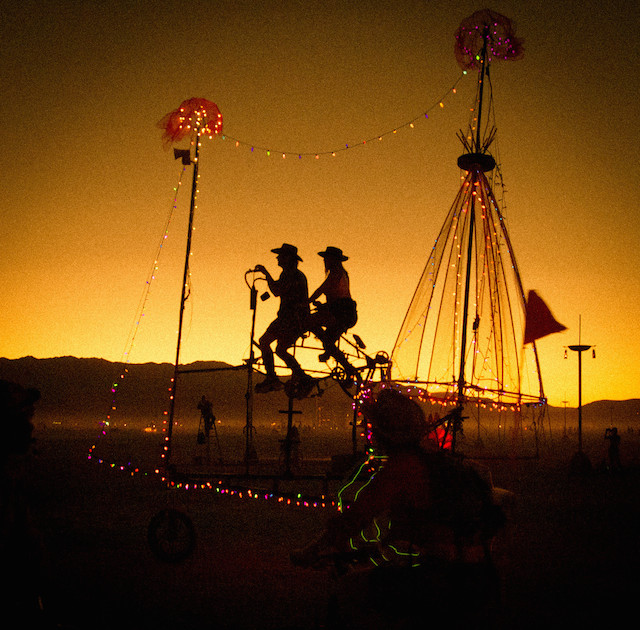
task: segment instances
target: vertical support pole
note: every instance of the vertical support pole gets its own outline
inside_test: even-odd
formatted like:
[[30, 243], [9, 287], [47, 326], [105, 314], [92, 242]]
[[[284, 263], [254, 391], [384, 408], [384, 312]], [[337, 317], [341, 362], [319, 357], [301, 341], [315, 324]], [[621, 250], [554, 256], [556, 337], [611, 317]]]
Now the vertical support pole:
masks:
[[581, 344], [581, 316], [579, 319], [579, 344], [567, 346], [573, 351], [578, 352], [578, 441], [579, 453], [582, 453], [582, 353], [591, 348], [593, 346]]
[[[462, 321], [461, 351], [458, 379], [458, 407], [460, 411], [457, 421], [453, 423], [452, 432], [452, 452], [455, 452], [456, 442], [456, 435], [461, 423], [461, 414], [465, 401], [465, 387], [466, 351], [468, 320], [468, 314], [470, 294], [471, 270], [473, 259], [472, 255], [473, 251], [473, 243], [475, 223], [475, 196], [471, 194], [471, 204], [469, 222], [469, 234], [468, 238], [465, 277], [463, 316]], [[471, 179], [471, 185], [474, 186], [476, 179], [475, 172]]]
[[195, 156], [193, 162], [193, 174], [186, 248], [180, 304], [179, 314], [178, 333], [175, 358], [173, 379], [171, 388], [170, 407], [167, 431], [165, 454], [165, 465], [169, 466], [171, 455], [171, 450], [172, 432], [174, 419], [180, 354], [185, 303], [189, 296], [187, 289], [189, 270], [189, 262], [191, 250], [191, 244], [196, 195], [197, 191], [199, 147], [200, 132], [195, 135]]
[[288, 410], [280, 410], [279, 413], [283, 414], [287, 413], [287, 430], [285, 439], [281, 441], [284, 447], [285, 463], [284, 477], [288, 478], [292, 477], [291, 464], [291, 458], [293, 439], [292, 431], [293, 425], [293, 416], [296, 414], [301, 414], [301, 411], [293, 409], [293, 397], [288, 395]]
[[[465, 279], [460, 362], [458, 378], [458, 406], [452, 426], [452, 452], [455, 453], [456, 443], [456, 435], [461, 426], [462, 418], [462, 411], [465, 401], [465, 373], [467, 333], [469, 314], [469, 301], [474, 232], [475, 226], [475, 195], [472, 194], [469, 221], [469, 233], [467, 247], [467, 253]], [[483, 100], [484, 80], [486, 73], [486, 57], [488, 34], [488, 29], [484, 34], [484, 42], [481, 54], [481, 69], [479, 78], [478, 111], [475, 145], [475, 152], [481, 151], [481, 121]], [[475, 185], [478, 181], [480, 165], [472, 165], [470, 185], [472, 193], [475, 189]]]
[[255, 360], [254, 342], [257, 301], [257, 290], [254, 285], [250, 287], [250, 308], [252, 311], [252, 318], [250, 338], [250, 354], [248, 362], [247, 389], [245, 395], [246, 402], [245, 445], [245, 473], [249, 473], [250, 462], [255, 459], [252, 440], [253, 436], [253, 367]]
[[481, 120], [483, 101], [484, 81], [486, 73], [486, 56], [488, 37], [489, 39], [488, 27], [486, 27], [484, 35], [484, 42], [481, 54], [481, 70], [479, 80], [479, 97], [476, 136], [476, 142], [475, 151], [479, 152], [481, 149], [480, 141], [481, 137]]
[[[576, 472], [583, 474], [591, 471], [591, 465], [587, 456], [583, 452], [582, 429], [582, 353], [592, 348], [592, 346], [579, 343], [578, 344], [568, 346], [569, 349], [578, 353], [578, 451], [572, 462], [572, 469]], [[579, 323], [579, 342], [581, 341], [581, 317]]]
[[352, 418], [352, 455], [355, 457], [357, 454], [357, 431], [358, 409], [359, 405], [358, 398], [358, 393], [354, 398], [354, 406]]
[[581, 346], [578, 350], [578, 431], [579, 437], [578, 448], [581, 453], [583, 449], [582, 438], [582, 354], [583, 350], [588, 349], [588, 346]]

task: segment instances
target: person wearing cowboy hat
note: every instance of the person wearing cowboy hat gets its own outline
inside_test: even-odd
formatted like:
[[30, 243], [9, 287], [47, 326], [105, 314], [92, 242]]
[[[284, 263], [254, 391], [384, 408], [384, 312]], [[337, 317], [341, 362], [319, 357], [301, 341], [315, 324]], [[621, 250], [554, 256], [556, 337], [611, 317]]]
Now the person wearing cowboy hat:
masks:
[[268, 327], [260, 339], [259, 344], [266, 373], [266, 379], [255, 386], [256, 392], [263, 393], [281, 389], [283, 385], [276, 375], [273, 352], [271, 345], [277, 341], [275, 352], [291, 370], [293, 378], [300, 380], [308, 378], [293, 355], [288, 352], [300, 336], [306, 332], [306, 324], [309, 314], [308, 287], [307, 279], [303, 272], [298, 269], [298, 263], [302, 261], [295, 246], [285, 243], [280, 247], [270, 250], [277, 255], [277, 263], [282, 268], [282, 272], [276, 281], [264, 266], [256, 265], [255, 270], [265, 275], [271, 293], [280, 298], [280, 306], [276, 318]]
[[[330, 246], [317, 254], [324, 259], [326, 277], [320, 286], [311, 294], [309, 301], [317, 307], [316, 312], [311, 315], [308, 328], [323, 344], [324, 352], [317, 358], [323, 362], [332, 357], [342, 365], [350, 376], [357, 376], [357, 371], [349, 364], [344, 355], [336, 346], [336, 342], [343, 333], [354, 326], [357, 321], [357, 305], [351, 296], [350, 289], [349, 276], [343, 265], [344, 261], [348, 260], [340, 248]], [[319, 302], [318, 298], [325, 295], [325, 302]]]

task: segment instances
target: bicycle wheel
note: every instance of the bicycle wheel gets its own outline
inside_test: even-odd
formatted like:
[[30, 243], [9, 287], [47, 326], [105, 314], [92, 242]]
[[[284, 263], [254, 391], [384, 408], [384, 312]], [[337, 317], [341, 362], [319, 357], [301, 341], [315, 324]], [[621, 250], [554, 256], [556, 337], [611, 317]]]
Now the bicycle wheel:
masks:
[[195, 529], [191, 520], [185, 513], [175, 509], [163, 509], [153, 517], [148, 526], [148, 543], [153, 553], [162, 561], [172, 563], [181, 562], [191, 555], [195, 547]]

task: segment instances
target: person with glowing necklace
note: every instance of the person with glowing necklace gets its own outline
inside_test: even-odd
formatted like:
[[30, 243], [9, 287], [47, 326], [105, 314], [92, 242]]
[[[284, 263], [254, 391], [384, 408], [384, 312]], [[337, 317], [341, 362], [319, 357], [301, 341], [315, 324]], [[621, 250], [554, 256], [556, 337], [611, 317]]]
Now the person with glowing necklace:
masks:
[[[375, 400], [362, 403], [362, 413], [370, 424], [373, 442], [385, 455], [382, 466], [361, 490], [351, 505], [329, 521], [321, 537], [291, 554], [291, 563], [303, 567], [319, 566], [327, 558], [365, 557], [368, 565], [366, 586], [357, 588], [356, 593], [367, 592], [369, 603], [382, 615], [432, 618], [441, 602], [430, 597], [456, 597], [456, 611], [448, 611], [463, 624], [470, 623], [475, 629], [485, 608], [497, 598], [498, 580], [490, 555], [491, 540], [504, 523], [504, 516], [492, 500], [491, 489], [475, 470], [427, 441], [427, 425], [421, 406], [394, 389], [384, 388]], [[443, 616], [447, 621], [451, 628], [452, 617]], [[467, 603], [458, 605], [458, 596]]]

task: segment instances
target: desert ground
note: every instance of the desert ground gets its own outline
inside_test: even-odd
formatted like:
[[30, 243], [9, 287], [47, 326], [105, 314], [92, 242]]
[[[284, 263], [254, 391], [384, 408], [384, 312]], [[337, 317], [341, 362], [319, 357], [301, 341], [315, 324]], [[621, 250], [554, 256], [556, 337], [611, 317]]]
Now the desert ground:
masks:
[[[86, 459], [93, 437], [89, 431], [51, 428], [35, 430], [35, 451], [26, 469], [32, 518], [43, 548], [41, 596], [45, 615], [53, 627], [105, 629], [288, 629], [325, 627], [328, 600], [342, 586], [332, 571], [297, 568], [289, 562], [289, 552], [320, 532], [332, 509], [288, 506], [275, 501], [223, 495], [211, 490], [168, 489], [155, 474], [131, 474], [113, 466]], [[494, 484], [515, 494], [506, 527], [494, 545], [494, 558], [500, 574], [502, 597], [500, 628], [611, 627], [626, 620], [640, 596], [638, 528], [640, 524], [640, 434], [623, 432], [621, 446], [623, 471], [615, 474], [604, 466], [607, 445], [600, 430], [585, 433], [582, 449], [594, 466], [591, 472], [573, 475], [570, 464], [577, 449], [576, 436], [555, 436], [537, 459], [487, 459], [480, 463], [489, 470]], [[197, 532], [194, 552], [182, 562], [166, 563], [154, 555], [147, 542], [147, 529], [154, 514], [170, 506], [188, 514]]]

